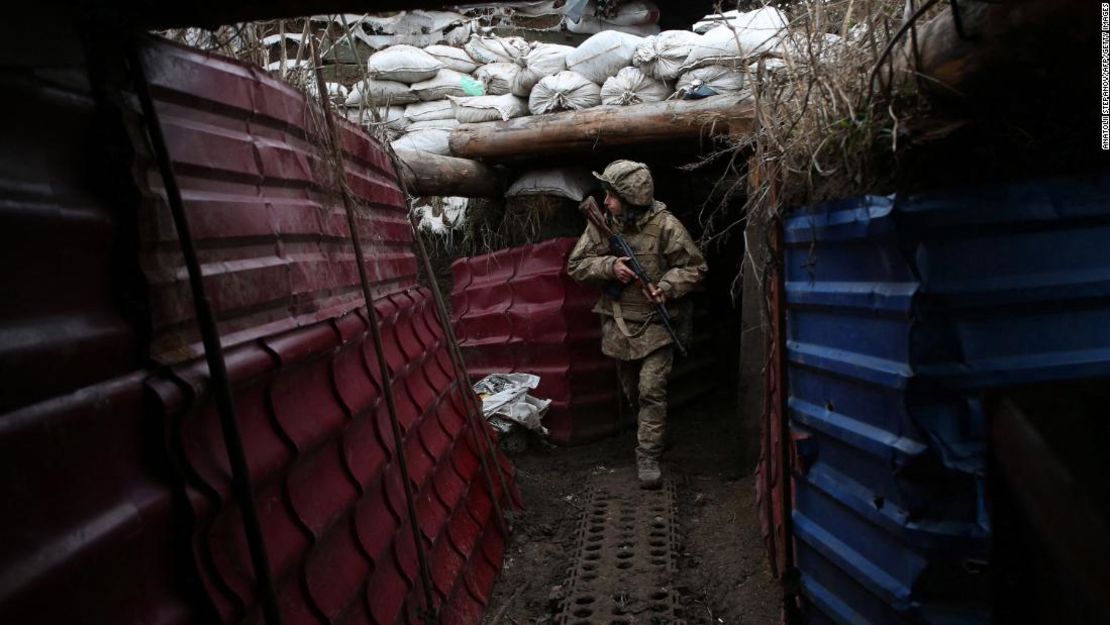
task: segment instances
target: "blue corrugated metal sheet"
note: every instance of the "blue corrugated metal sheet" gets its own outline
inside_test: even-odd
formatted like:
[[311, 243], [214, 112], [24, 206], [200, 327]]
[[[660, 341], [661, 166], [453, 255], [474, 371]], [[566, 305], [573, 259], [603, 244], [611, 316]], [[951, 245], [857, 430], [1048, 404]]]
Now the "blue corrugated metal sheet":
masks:
[[793, 521], [808, 622], [855, 624], [906, 623], [987, 623], [987, 577], [975, 572], [988, 557], [991, 531], [984, 488], [986, 432], [980, 397], [985, 388], [1110, 374], [1110, 206], [1110, 174], [901, 197], [868, 197], [823, 205], [787, 220], [785, 227], [789, 411], [798, 454]]

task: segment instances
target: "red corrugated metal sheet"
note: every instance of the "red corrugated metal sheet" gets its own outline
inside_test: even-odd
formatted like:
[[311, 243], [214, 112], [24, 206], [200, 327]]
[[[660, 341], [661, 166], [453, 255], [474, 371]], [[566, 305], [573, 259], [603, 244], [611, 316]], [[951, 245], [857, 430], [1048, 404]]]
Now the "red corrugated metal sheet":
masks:
[[157, 453], [161, 446], [157, 423], [143, 413], [143, 371], [86, 388], [0, 417], [0, 475], [4, 476], [0, 495], [4, 508], [0, 545], [0, 621], [11, 623], [145, 623], [167, 625], [202, 621], [199, 596], [188, 592], [192, 566], [183, 542], [187, 535], [168, 480], [168, 458]]
[[139, 367], [140, 338], [126, 316], [126, 303], [137, 299], [139, 270], [127, 217], [135, 214], [126, 194], [129, 171], [117, 156], [127, 139], [116, 119], [96, 103], [81, 34], [67, 17], [34, 5], [23, 8], [40, 13], [22, 23], [50, 23], [48, 30], [5, 38], [0, 81], [5, 97], [4, 130], [0, 134], [0, 264], [4, 291], [0, 299], [0, 550], [0, 622], [32, 625], [66, 623], [141, 623], [163, 625], [202, 622], [200, 593], [190, 592], [191, 560], [182, 540], [188, 537], [168, 479], [157, 423], [143, 416], [142, 373], [129, 373]]
[[452, 266], [454, 281], [452, 300], [455, 329], [471, 377], [476, 380], [492, 372], [525, 372], [539, 375], [542, 381], [533, 395], [553, 401], [544, 423], [551, 431], [551, 440], [561, 444], [579, 444], [613, 432], [634, 419], [632, 414], [620, 416], [615, 361], [600, 352], [600, 320], [591, 310], [599, 293], [570, 279], [565, 272], [566, 261], [576, 239], [562, 238], [456, 261]]
[[[354, 253], [331, 162], [323, 143], [326, 132], [319, 108], [293, 88], [254, 67], [154, 40], [143, 56], [205, 274], [207, 291], [216, 313], [225, 347], [344, 314], [360, 305], [362, 298]], [[399, 292], [414, 284], [416, 269], [405, 201], [389, 158], [363, 132], [340, 120], [347, 183], [355, 198], [373, 209], [359, 211], [360, 231], [376, 296]], [[152, 355], [161, 362], [180, 362], [202, 353], [185, 272], [157, 168], [148, 161], [138, 180], [146, 196], [140, 215], [143, 269], [151, 286], [153, 335]], [[140, 141], [136, 151], [147, 152]]]
[[[263, 527], [285, 623], [413, 623], [421, 606], [416, 552], [409, 526], [400, 474], [367, 323], [362, 314], [354, 314], [232, 349], [227, 356]], [[447, 622], [476, 624], [500, 568], [505, 539], [493, 523], [491, 494], [478, 469], [478, 451], [464, 413], [468, 386], [453, 375], [447, 344], [435, 315], [433, 301], [424, 289], [411, 289], [376, 301], [400, 419], [423, 545], [430, 556], [436, 602]], [[239, 515], [231, 494], [231, 474], [215, 409], [205, 398], [206, 367], [201, 363], [175, 368], [175, 381], [152, 384], [170, 421], [168, 444], [177, 454], [197, 521], [193, 545], [204, 583], [225, 623], [249, 620], [256, 604], [250, 561]], [[496, 458], [511, 477], [511, 468], [501, 456]], [[508, 498], [520, 505], [515, 491]]]

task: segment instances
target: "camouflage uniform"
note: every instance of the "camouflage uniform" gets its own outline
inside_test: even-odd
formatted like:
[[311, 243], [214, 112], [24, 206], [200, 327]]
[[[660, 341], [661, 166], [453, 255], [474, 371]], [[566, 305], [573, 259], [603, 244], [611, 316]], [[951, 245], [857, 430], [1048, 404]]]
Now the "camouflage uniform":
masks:
[[[658, 459], [662, 452], [666, 413], [666, 386], [673, 359], [672, 339], [663, 326], [655, 321], [655, 307], [634, 281], [622, 288], [618, 301], [603, 293], [593, 310], [602, 315], [602, 352], [617, 359], [622, 389], [634, 406], [638, 405], [638, 457]], [[667, 306], [677, 324], [689, 327], [690, 307], [681, 298], [692, 290], [702, 279], [707, 269], [705, 260], [681, 222], [669, 212], [663, 204], [653, 200], [650, 176], [645, 166], [627, 161], [618, 161], [607, 168], [603, 180], [621, 164], [638, 165], [647, 177], [646, 184], [641, 181], [639, 191], [648, 208], [629, 213], [633, 218], [627, 223], [615, 218], [611, 226], [614, 232], [620, 232], [632, 248], [649, 277], [665, 293]], [[616, 279], [615, 268], [618, 258], [610, 253], [608, 243], [594, 226], [589, 225], [570, 254], [567, 270], [570, 276], [576, 280], [601, 286]], [[636, 208], [626, 204], [624, 211]]]

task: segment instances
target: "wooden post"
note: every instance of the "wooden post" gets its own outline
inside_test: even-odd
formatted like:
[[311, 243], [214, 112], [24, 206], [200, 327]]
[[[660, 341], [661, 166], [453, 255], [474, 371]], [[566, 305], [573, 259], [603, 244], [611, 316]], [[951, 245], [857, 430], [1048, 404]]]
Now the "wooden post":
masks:
[[655, 143], [717, 135], [741, 135], [753, 132], [754, 107], [746, 96], [716, 96], [702, 100], [657, 102], [625, 107], [603, 106], [583, 110], [517, 118], [512, 120], [459, 125], [451, 134], [450, 143], [452, 154], [459, 157], [504, 160], [573, 153], [589, 152], [600, 147], [624, 146]]
[[400, 172], [409, 191], [418, 196], [500, 197], [504, 190], [502, 176], [497, 170], [473, 160], [405, 150], [397, 150], [397, 155], [401, 165]]

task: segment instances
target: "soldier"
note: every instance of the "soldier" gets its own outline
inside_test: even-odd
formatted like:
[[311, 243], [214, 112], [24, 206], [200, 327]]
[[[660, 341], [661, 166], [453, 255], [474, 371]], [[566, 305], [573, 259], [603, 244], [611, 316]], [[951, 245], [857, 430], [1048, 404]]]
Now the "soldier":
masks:
[[681, 222], [669, 212], [664, 204], [654, 200], [653, 180], [647, 165], [627, 160], [617, 160], [607, 166], [602, 174], [593, 173], [602, 183], [606, 193], [604, 202], [614, 232], [623, 234], [653, 284], [650, 292], [628, 284], [634, 282], [635, 274], [626, 263], [629, 258], [612, 256], [607, 242], [593, 225], [589, 225], [570, 254], [567, 267], [569, 275], [577, 281], [598, 284], [616, 284], [617, 289], [606, 288], [593, 310], [602, 316], [602, 352], [617, 359], [621, 388], [633, 406], [638, 408], [637, 472], [641, 486], [652, 490], [661, 484], [660, 456], [663, 450], [666, 414], [666, 387], [673, 360], [672, 338], [658, 320], [654, 302], [665, 304], [679, 325], [689, 326], [690, 308], [687, 301], [676, 302], [701, 282], [707, 269], [705, 260]]

